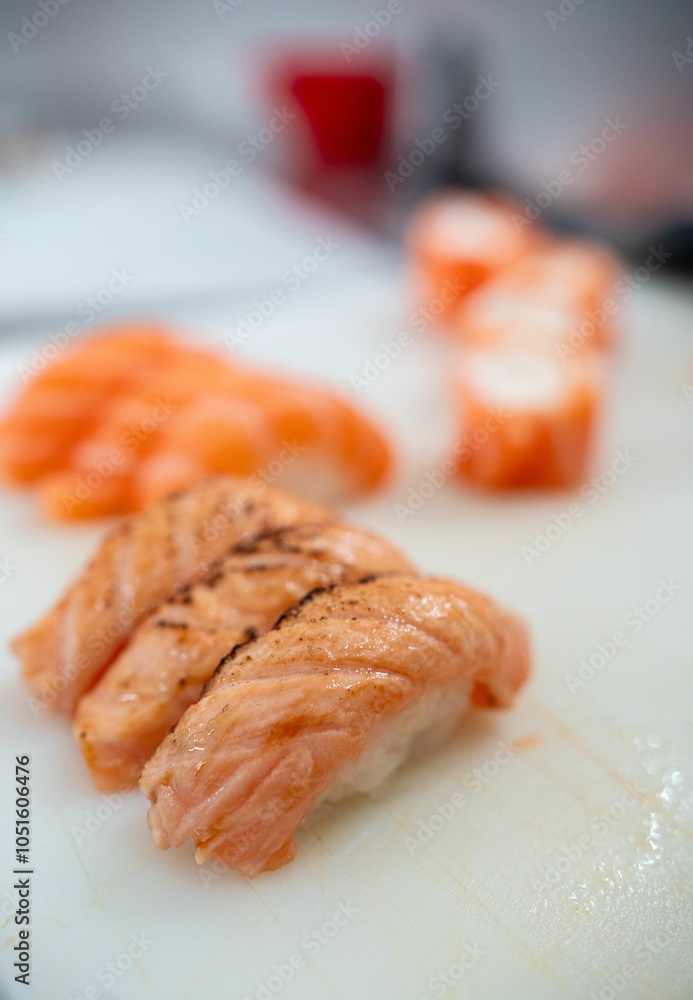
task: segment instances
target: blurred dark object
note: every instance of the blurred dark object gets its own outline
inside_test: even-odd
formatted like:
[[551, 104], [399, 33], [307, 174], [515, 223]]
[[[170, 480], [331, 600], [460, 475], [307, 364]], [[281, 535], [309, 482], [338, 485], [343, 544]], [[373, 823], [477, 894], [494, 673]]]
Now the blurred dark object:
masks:
[[472, 152], [475, 139], [474, 114], [480, 103], [472, 111], [476, 81], [474, 71], [474, 47], [465, 32], [457, 31], [448, 36], [435, 31], [423, 48], [419, 82], [428, 92], [430, 125], [442, 126], [446, 133], [446, 140], [438, 146], [428, 161], [428, 168], [420, 184], [421, 194], [443, 186], [484, 187], [483, 179], [473, 167]]
[[641, 262], [651, 251], [651, 246], [662, 247], [666, 254], [672, 254], [667, 259], [667, 272], [681, 274], [688, 276], [693, 275], [693, 220], [675, 223], [653, 234], [650, 240], [632, 249], [629, 253], [629, 257], [636, 262]]
[[398, 53], [396, 129], [394, 133], [392, 153], [384, 177], [386, 184], [383, 197], [391, 203], [388, 219], [388, 233], [400, 239], [413, 210], [426, 196], [442, 188], [485, 189], [485, 177], [473, 165], [473, 151], [478, 139], [475, 114], [481, 103], [474, 93], [480, 82], [475, 70], [475, 43], [464, 25], [458, 25], [456, 30], [446, 32], [434, 21], [413, 44], [401, 47]]

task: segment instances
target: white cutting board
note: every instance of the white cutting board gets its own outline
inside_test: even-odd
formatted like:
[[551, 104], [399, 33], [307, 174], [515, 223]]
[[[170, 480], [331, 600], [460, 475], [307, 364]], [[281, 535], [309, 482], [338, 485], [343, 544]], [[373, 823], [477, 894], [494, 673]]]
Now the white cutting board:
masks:
[[[691, 639], [693, 527], [693, 407], [682, 387], [693, 382], [693, 299], [672, 285], [639, 291], [628, 314], [629, 341], [619, 366], [596, 471], [608, 468], [618, 450], [630, 449], [638, 459], [584, 514], [529, 566], [521, 551], [577, 498], [572, 495], [485, 497], [449, 484], [402, 524], [392, 508], [439, 463], [453, 432], [440, 390], [446, 351], [425, 336], [360, 397], [407, 441], [399, 479], [389, 494], [347, 512], [398, 541], [428, 572], [453, 575], [487, 590], [527, 614], [534, 636], [536, 659], [533, 680], [511, 713], [471, 715], [447, 747], [402, 769], [376, 802], [363, 797], [341, 805], [328, 819], [298, 835], [299, 857], [286, 868], [251, 881], [195, 865], [190, 848], [161, 854], [148, 839], [145, 802], [138, 793], [110, 803], [93, 790], [64, 720], [32, 714], [5, 641], [46, 608], [84, 561], [103, 529], [48, 526], [22, 494], [0, 495], [0, 556], [15, 568], [0, 588], [0, 729], [4, 741], [0, 835], [0, 978], [5, 996], [60, 1000], [195, 1000], [244, 998], [398, 1000], [440, 997], [527, 1000], [602, 997], [684, 1000], [693, 995], [693, 660]], [[317, 288], [301, 294], [247, 346], [247, 355], [272, 356], [330, 378], [351, 393], [350, 377], [402, 326], [392, 282], [378, 291]], [[13, 986], [12, 779], [14, 755], [31, 754], [33, 789], [33, 986]], [[618, 630], [626, 643], [573, 694], [564, 679]], [[656, 594], [663, 579], [681, 588], [639, 629], [626, 617]], [[217, 339], [229, 327], [227, 313], [181, 316]], [[20, 353], [6, 349], [3, 386], [10, 385]], [[90, 813], [104, 819], [83, 838]], [[131, 962], [126, 949], [137, 936], [139, 957]], [[515, 752], [499, 752], [499, 740]]]

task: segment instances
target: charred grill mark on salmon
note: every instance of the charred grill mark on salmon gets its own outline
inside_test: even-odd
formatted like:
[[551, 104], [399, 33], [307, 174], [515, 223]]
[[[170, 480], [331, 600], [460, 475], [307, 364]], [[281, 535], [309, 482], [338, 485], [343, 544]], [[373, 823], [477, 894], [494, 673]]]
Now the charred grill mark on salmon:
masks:
[[160, 502], [111, 531], [82, 574], [59, 601], [41, 620], [16, 639], [12, 647], [22, 661], [24, 678], [34, 696], [55, 711], [72, 715], [79, 698], [98, 680], [144, 617], [176, 589], [207, 572], [212, 561], [227, 551], [232, 544], [261, 530], [304, 522], [327, 523], [335, 519], [334, 513], [322, 505], [298, 499], [262, 484], [257, 497], [248, 481], [229, 476], [217, 476], [200, 483], [190, 490]]
[[322, 799], [369, 787], [368, 754], [385, 754], [384, 775], [394, 768], [386, 753], [409, 748], [397, 726], [405, 725], [417, 736], [444, 717], [448, 726], [467, 705], [508, 706], [527, 677], [529, 666], [527, 631], [521, 621], [475, 591], [450, 581], [394, 574], [365, 582], [315, 589], [264, 635], [231, 651], [220, 664], [201, 699], [188, 709], [145, 767], [139, 784], [152, 803], [148, 818], [156, 846], [168, 848], [192, 839], [200, 862], [212, 857], [250, 877], [288, 863], [297, 851], [292, 835], [313, 806]]
[[[127, 648], [77, 707], [75, 731], [88, 734], [81, 739], [84, 752], [96, 784], [107, 791], [135, 781], [142, 766], [183, 712], [200, 695], [223, 656], [273, 626], [278, 616], [314, 586], [357, 579], [366, 572], [410, 570], [410, 564], [397, 550], [373, 534], [344, 524], [277, 529], [238, 546], [214, 565], [215, 586], [210, 589], [206, 575], [187, 589], [188, 602], [183, 604], [176, 593], [141, 624]], [[322, 541], [316, 546], [318, 531]]]

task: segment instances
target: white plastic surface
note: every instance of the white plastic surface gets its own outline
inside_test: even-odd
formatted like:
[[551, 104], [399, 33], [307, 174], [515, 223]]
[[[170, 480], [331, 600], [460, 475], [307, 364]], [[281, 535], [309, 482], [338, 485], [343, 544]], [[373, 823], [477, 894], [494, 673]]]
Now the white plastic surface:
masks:
[[[234, 1000], [243, 998], [397, 1000], [442, 997], [506, 1000], [607, 997], [684, 1000], [692, 995], [693, 967], [693, 655], [691, 642], [693, 518], [693, 389], [693, 301], [675, 288], [653, 287], [639, 292], [628, 319], [632, 337], [619, 364], [596, 473], [618, 468], [581, 493], [487, 497], [449, 483], [418, 504], [454, 435], [441, 386], [447, 361], [444, 348], [424, 334], [358, 397], [409, 440], [399, 478], [388, 494], [348, 510], [350, 516], [385, 532], [432, 574], [449, 574], [487, 590], [524, 613], [532, 624], [536, 657], [534, 678], [513, 712], [474, 714], [445, 747], [401, 770], [375, 801], [356, 797], [298, 836], [299, 856], [290, 866], [252, 881], [195, 865], [190, 848], [160, 854], [148, 839], [145, 802], [138, 793], [108, 800], [93, 789], [65, 720], [32, 713], [5, 641], [52, 603], [83, 562], [103, 529], [48, 525], [21, 493], [0, 493], [0, 557], [12, 567], [0, 588], [0, 728], [3, 743], [0, 818], [0, 980], [6, 996], [48, 1000]], [[403, 326], [391, 279], [380, 291], [300, 293], [242, 349], [247, 356], [284, 358], [287, 366], [321, 373], [353, 394], [351, 380]], [[14, 755], [31, 754], [33, 774], [33, 986], [13, 985], [12, 790]], [[219, 343], [233, 310], [187, 316]], [[2, 386], [10, 386], [21, 353], [7, 348]], [[660, 605], [638, 628], [636, 608], [650, 600]], [[592, 657], [583, 685], [565, 681]], [[531, 555], [538, 531], [550, 540], [542, 554]], [[140, 937], [136, 962], [124, 957], [134, 937]], [[626, 636], [610, 656], [613, 632]], [[420, 508], [403, 517], [394, 504]], [[565, 513], [577, 501], [580, 516]]]

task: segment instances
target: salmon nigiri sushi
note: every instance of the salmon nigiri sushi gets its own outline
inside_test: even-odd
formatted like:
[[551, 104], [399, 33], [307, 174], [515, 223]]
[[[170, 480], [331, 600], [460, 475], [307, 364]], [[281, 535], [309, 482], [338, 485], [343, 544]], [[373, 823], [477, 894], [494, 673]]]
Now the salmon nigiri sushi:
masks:
[[140, 625], [131, 641], [92, 690], [79, 701], [74, 726], [83, 753], [97, 786], [106, 791], [136, 784], [143, 765], [188, 706], [197, 700], [223, 655], [236, 644], [268, 630], [281, 614], [312, 588], [356, 580], [369, 574], [411, 570], [410, 564], [393, 546], [370, 532], [340, 523], [282, 528], [235, 545], [229, 554], [214, 562], [203, 579], [176, 592]]
[[261, 484], [229, 476], [216, 476], [199, 483], [189, 491], [166, 498], [140, 514], [127, 519], [110, 532], [84, 571], [58, 602], [44, 617], [13, 641], [13, 649], [22, 661], [24, 678], [35, 698], [61, 713], [72, 714], [79, 698], [94, 684], [148, 613], [179, 587], [202, 576], [211, 563], [234, 544], [261, 531], [292, 524], [329, 522], [337, 518], [333, 511], [319, 504], [299, 499]]
[[150, 800], [149, 825], [156, 846], [169, 849], [191, 839], [199, 863], [212, 858], [250, 877], [284, 866], [296, 855], [295, 832], [311, 810], [320, 803], [335, 801], [353, 792], [373, 790], [417, 744], [449, 734], [466, 708], [510, 705], [529, 671], [528, 637], [521, 621], [486, 597], [454, 582], [396, 574], [311, 592], [283, 616], [269, 633], [234, 648], [222, 661], [201, 699], [190, 707], [144, 768], [139, 786]]

